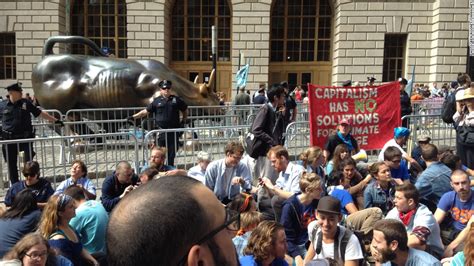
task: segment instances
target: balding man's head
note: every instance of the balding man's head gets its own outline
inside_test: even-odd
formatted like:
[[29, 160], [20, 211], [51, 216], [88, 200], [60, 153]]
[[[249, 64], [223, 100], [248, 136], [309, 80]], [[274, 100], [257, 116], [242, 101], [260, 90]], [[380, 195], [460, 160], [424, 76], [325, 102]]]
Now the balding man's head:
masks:
[[107, 251], [109, 265], [175, 265], [187, 260], [189, 266], [189, 260], [194, 258], [193, 250], [197, 249], [206, 250], [210, 261], [216, 261], [213, 250], [217, 245], [217, 253], [222, 249], [222, 245], [216, 243], [218, 235], [203, 243], [198, 243], [203, 237], [225, 220], [225, 213], [224, 209], [212, 192], [198, 181], [189, 177], [177, 176], [164, 176], [157, 180], [152, 180], [132, 192], [119, 203], [112, 213], [107, 231]]

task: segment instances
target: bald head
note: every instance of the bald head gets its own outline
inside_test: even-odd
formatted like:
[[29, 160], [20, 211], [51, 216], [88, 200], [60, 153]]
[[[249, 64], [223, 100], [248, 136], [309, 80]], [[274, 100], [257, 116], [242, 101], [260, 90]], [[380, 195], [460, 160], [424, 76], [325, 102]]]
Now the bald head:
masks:
[[164, 176], [157, 180], [153, 180], [133, 191], [119, 203], [111, 214], [107, 234], [107, 250], [109, 265], [176, 265], [182, 257], [186, 256], [189, 249], [204, 235], [210, 231], [211, 222], [205, 209], [199, 202], [199, 190], [205, 188], [199, 181], [188, 177], [178, 176]]

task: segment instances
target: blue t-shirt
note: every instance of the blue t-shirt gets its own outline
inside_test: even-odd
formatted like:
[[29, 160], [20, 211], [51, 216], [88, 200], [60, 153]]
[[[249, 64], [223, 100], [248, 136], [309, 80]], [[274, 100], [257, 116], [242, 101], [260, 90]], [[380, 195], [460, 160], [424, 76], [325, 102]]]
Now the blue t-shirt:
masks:
[[[245, 255], [247, 256], [240, 257], [239, 261], [241, 266], [258, 266], [263, 265], [259, 262], [255, 261], [254, 257], [251, 255]], [[275, 258], [270, 265], [271, 266], [288, 266], [288, 263], [283, 259], [279, 258]]]
[[27, 186], [25, 181], [16, 182], [7, 192], [5, 199], [5, 206], [11, 206], [16, 195], [23, 190], [27, 188], [31, 189], [38, 203], [46, 203], [51, 195], [53, 195], [54, 191], [52, 187], [50, 182], [43, 178], [39, 178], [38, 182], [35, 185]]
[[0, 258], [4, 256], [23, 236], [34, 231], [36, 228], [41, 216], [41, 211], [38, 209], [27, 214], [21, 218], [9, 219], [0, 219]]
[[400, 166], [398, 169], [394, 169], [392, 168], [390, 169], [392, 178], [397, 178], [403, 180], [403, 181], [411, 179], [408, 171], [408, 166], [406, 160], [401, 159]]
[[69, 223], [78, 233], [85, 249], [90, 253], [94, 253], [102, 251], [105, 252], [106, 231], [108, 220], [109, 220], [107, 212], [101, 203], [93, 200], [89, 200], [79, 206], [76, 210], [76, 215]]
[[474, 191], [472, 191], [470, 199], [466, 202], [461, 202], [459, 197], [455, 191], [451, 191], [444, 194], [441, 198], [439, 202], [437, 207], [442, 210], [449, 213], [453, 219], [453, 224], [456, 230], [463, 230], [466, 226], [471, 217], [474, 213]]
[[329, 194], [331, 196], [338, 199], [341, 203], [341, 211], [343, 215], [349, 215], [349, 214], [346, 208], [345, 208], [347, 204], [352, 203], [353, 203], [353, 200], [351, 195], [347, 190], [339, 189], [335, 188], [337, 189], [333, 189]]
[[[405, 266], [441, 266], [441, 265], [440, 261], [428, 253], [424, 251], [415, 249], [413, 248], [409, 248], [409, 251], [407, 260], [405, 264]], [[389, 266], [393, 265], [390, 261], [389, 262], [383, 263], [382, 266]]]

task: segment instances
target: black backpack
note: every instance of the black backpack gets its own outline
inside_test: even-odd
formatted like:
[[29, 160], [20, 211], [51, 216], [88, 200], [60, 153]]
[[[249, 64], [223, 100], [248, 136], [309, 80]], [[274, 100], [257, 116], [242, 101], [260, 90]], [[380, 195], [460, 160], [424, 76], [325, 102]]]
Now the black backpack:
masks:
[[456, 101], [455, 97], [456, 93], [459, 90], [455, 90], [455, 91], [447, 96], [443, 103], [441, 111], [441, 117], [444, 122], [450, 124], [454, 123], [453, 116], [456, 112]]
[[[361, 240], [361, 236], [360, 236], [349, 229], [345, 227], [345, 231], [340, 243], [340, 244], [335, 240], [334, 247], [334, 258], [336, 262], [339, 257], [345, 262], [345, 253], [347, 245], [352, 235], [355, 235], [357, 238], [360, 246], [363, 253], [363, 259], [359, 259], [359, 265], [367, 265], [367, 253], [364, 245]], [[315, 248], [316, 254], [320, 254], [322, 251], [322, 233], [316, 234], [319, 228], [319, 224], [316, 222], [313, 229], [310, 239], [311, 243], [313, 243], [313, 247]], [[336, 239], [339, 239], [340, 228], [338, 227], [336, 235]], [[340, 248], [337, 247], [340, 246]]]

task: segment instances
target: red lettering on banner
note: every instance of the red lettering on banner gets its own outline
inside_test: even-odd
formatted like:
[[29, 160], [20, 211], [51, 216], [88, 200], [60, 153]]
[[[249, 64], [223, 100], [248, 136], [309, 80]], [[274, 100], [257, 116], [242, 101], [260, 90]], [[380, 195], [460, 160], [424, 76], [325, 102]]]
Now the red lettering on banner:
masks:
[[374, 87], [324, 87], [313, 85], [309, 85], [309, 93], [311, 144], [324, 147], [329, 135], [335, 134], [338, 121], [345, 117], [352, 121], [352, 134], [359, 144], [360, 148], [368, 150], [382, 148], [386, 141], [393, 137], [393, 129], [401, 124], [400, 117], [400, 103], [398, 99], [399, 86], [398, 82], [394, 82]]

